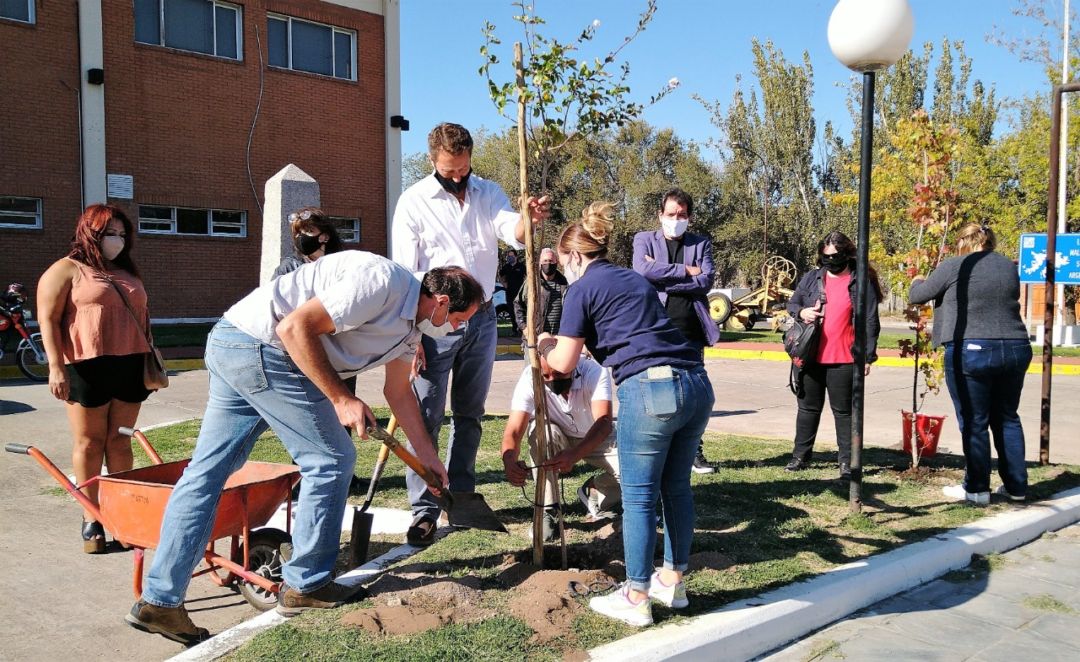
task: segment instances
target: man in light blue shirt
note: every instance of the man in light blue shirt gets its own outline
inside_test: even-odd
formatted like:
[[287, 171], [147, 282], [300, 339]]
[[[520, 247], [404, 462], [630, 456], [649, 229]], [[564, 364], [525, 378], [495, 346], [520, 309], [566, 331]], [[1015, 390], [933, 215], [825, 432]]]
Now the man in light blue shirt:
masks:
[[384, 395], [421, 461], [447, 485], [446, 472], [423, 423], [409, 380], [413, 355], [422, 334], [444, 335], [464, 325], [483, 300], [483, 287], [464, 270], [455, 266], [429, 270], [420, 280], [403, 267], [375, 254], [347, 251], [321, 258], [258, 288], [227, 311], [207, 339], [206, 360], [210, 384], [209, 400], [192, 460], [173, 491], [164, 515], [160, 539], [141, 597], [126, 618], [129, 625], [189, 645], [209, 637], [208, 631], [193, 624], [182, 605], [187, 586], [206, 546], [222, 489], [228, 476], [243, 465], [259, 435], [269, 427], [276, 433], [300, 469], [302, 482], [293, 525], [292, 556], [282, 567], [284, 582], [277, 610], [288, 617], [312, 608], [333, 608], [357, 596], [360, 589], [333, 582], [333, 571], [338, 552], [341, 522], [355, 461], [355, 447], [344, 426], [356, 428], [363, 439], [375, 419], [369, 407], [345, 386], [342, 377], [380, 365], [385, 365]]

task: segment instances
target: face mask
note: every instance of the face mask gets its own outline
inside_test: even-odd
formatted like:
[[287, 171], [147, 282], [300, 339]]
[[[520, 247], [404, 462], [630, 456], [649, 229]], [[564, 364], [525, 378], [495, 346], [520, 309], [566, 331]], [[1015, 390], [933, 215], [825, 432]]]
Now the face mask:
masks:
[[440, 325], [436, 325], [432, 322], [435, 311], [434, 308], [428, 319], [422, 320], [417, 324], [417, 328], [425, 335], [434, 339], [441, 338], [454, 331], [452, 324], [449, 322], [449, 309], [447, 309], [446, 317], [444, 323]]
[[839, 254], [834, 254], [830, 255], [822, 255], [821, 261], [823, 266], [832, 274], [839, 274], [847, 268], [849, 261], [847, 257]]
[[572, 261], [574, 259], [571, 257], [564, 270], [564, 275], [568, 284], [572, 284], [580, 279], [581, 275], [578, 271], [574, 269]]
[[540, 265], [542, 274], [547, 277], [552, 277], [556, 272], [556, 264], [552, 263], [548, 263]]
[[323, 245], [318, 235], [314, 236], [301, 233], [296, 238], [294, 243], [296, 247], [302, 255], [309, 256], [319, 250]]
[[114, 260], [123, 250], [125, 246], [125, 238], [117, 236], [106, 236], [102, 238], [100, 245], [102, 256], [108, 261]]
[[681, 237], [685, 232], [688, 226], [688, 219], [681, 219], [681, 220], [662, 217], [661, 220], [663, 231], [666, 237], [677, 238]]
[[563, 396], [569, 392], [572, 384], [572, 377], [561, 378], [553, 379], [547, 384], [556, 395]]
[[436, 170], [433, 175], [446, 192], [456, 195], [463, 192], [467, 189], [467, 184], [472, 171], [461, 177], [459, 182], [454, 182], [452, 179], [444, 177]]

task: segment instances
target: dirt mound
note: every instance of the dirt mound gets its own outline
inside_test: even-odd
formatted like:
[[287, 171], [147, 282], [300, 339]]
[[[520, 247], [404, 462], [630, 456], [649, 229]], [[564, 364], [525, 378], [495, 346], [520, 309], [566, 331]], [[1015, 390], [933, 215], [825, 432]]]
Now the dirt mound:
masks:
[[584, 607], [570, 595], [569, 585], [572, 581], [586, 587], [610, 584], [613, 580], [607, 573], [597, 570], [575, 571], [551, 571], [537, 571], [512, 591], [508, 606], [510, 613], [524, 621], [535, 631], [534, 641], [545, 642], [563, 635], [569, 630], [575, 617]]
[[397, 635], [416, 633], [453, 623], [466, 623], [475, 622], [491, 616], [491, 611], [480, 607], [482, 596], [477, 578], [470, 577], [457, 581], [438, 580], [431, 577], [402, 578], [391, 575], [384, 575], [370, 587], [379, 606], [372, 608], [356, 610], [342, 616], [341, 623], [348, 626], [358, 627], [374, 634]]

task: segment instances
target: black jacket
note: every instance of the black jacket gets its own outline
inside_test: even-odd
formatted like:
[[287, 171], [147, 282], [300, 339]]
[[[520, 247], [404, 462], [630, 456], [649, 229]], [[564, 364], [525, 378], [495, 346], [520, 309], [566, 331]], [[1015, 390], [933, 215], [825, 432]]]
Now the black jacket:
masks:
[[[787, 305], [787, 310], [794, 318], [803, 308], [812, 308], [824, 294], [824, 279], [826, 271], [823, 267], [811, 271], [803, 276]], [[880, 328], [878, 309], [879, 301], [873, 284], [868, 282], [865, 306], [866, 330], [866, 363], [874, 363], [877, 359], [876, 349]], [[853, 272], [849, 285], [849, 293], [852, 306], [852, 318], [855, 310], [857, 280]], [[852, 346], [852, 356], [857, 360], [854, 346]]]

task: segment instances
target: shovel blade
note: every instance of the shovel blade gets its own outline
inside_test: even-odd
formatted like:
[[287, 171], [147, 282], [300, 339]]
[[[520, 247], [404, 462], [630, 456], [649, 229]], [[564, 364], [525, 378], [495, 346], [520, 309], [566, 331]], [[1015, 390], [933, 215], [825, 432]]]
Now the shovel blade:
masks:
[[442, 504], [450, 525], [458, 527], [478, 529], [504, 533], [508, 533], [481, 494], [473, 492], [451, 492], [448, 499], [442, 499]]
[[365, 563], [368, 555], [374, 515], [361, 509], [355, 509], [353, 514], [352, 531], [349, 548], [350, 559], [349, 564], [350, 569], [359, 567]]

